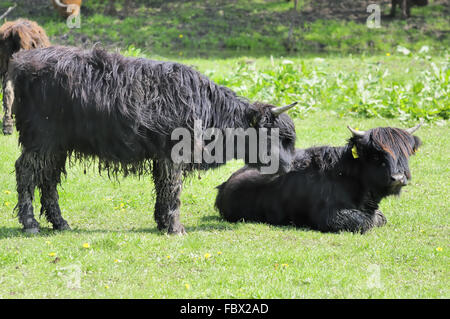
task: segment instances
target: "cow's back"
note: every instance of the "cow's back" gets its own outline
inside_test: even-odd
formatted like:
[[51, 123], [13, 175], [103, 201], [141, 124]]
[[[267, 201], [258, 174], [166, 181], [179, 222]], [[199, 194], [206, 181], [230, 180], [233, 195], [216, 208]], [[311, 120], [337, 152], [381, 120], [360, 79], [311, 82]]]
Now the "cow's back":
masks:
[[168, 153], [169, 145], [168, 136], [172, 128], [187, 124], [185, 120], [193, 111], [186, 107], [179, 110], [179, 118], [173, 116], [173, 111], [168, 108], [161, 96], [175, 96], [182, 99], [182, 93], [173, 94], [173, 74], [178, 64], [140, 59], [126, 58], [116, 54], [110, 54], [103, 51], [84, 51], [80, 49], [67, 47], [50, 47], [50, 48], [19, 52], [14, 57], [10, 69], [14, 83], [16, 100], [14, 111], [21, 144], [31, 150], [45, 150], [51, 152], [77, 152], [87, 155], [91, 154], [108, 160], [127, 161], [138, 161], [155, 155], [161, 157]]

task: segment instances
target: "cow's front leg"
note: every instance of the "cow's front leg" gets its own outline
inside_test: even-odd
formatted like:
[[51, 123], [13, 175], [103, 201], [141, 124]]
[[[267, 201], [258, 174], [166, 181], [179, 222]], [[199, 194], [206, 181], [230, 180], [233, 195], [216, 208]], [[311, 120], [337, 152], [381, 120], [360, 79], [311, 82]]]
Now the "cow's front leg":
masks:
[[23, 152], [16, 162], [15, 167], [17, 184], [18, 200], [16, 208], [18, 211], [18, 217], [19, 221], [23, 226], [23, 231], [30, 233], [39, 233], [39, 225], [34, 216], [33, 208], [34, 192], [36, 185], [36, 178], [39, 168], [39, 160], [37, 154], [33, 153]]
[[186, 234], [184, 227], [180, 222], [180, 196], [182, 188], [182, 171], [180, 167], [168, 161], [158, 160], [153, 160], [153, 177], [156, 191], [155, 218], [159, 230], [163, 230], [167, 229], [168, 234]]
[[3, 131], [4, 135], [9, 135], [13, 133], [13, 127], [12, 110], [12, 106], [14, 98], [14, 94], [13, 90], [12, 81], [7, 78], [4, 85], [3, 86], [3, 104], [4, 108], [3, 127]]
[[408, 0], [402, 0], [402, 4], [401, 8], [402, 12], [402, 18], [405, 19], [409, 17], [410, 9], [410, 1]]

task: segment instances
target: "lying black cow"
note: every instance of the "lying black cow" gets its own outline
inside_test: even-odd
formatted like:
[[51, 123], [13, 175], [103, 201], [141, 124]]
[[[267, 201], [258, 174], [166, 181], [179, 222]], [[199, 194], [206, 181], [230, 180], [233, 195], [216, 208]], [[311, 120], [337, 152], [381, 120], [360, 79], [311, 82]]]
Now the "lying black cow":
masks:
[[413, 6], [424, 6], [428, 5], [428, 0], [392, 0], [392, 2], [390, 16], [394, 18], [397, 5], [399, 5], [401, 9], [402, 15], [403, 18], [407, 18], [410, 17], [410, 8]]
[[216, 205], [222, 217], [228, 221], [235, 222], [242, 220], [249, 221], [264, 222], [276, 225], [288, 225], [303, 226], [326, 232], [350, 231], [363, 233], [375, 226], [383, 226], [387, 220], [377, 206], [384, 197], [391, 195], [399, 195], [402, 187], [406, 185], [411, 176], [408, 165], [408, 158], [417, 150], [421, 143], [420, 138], [410, 135], [419, 128], [420, 124], [413, 128], [405, 130], [389, 127], [372, 129], [366, 132], [355, 130], [349, 127], [353, 135], [346, 146], [342, 147], [323, 146], [297, 150], [290, 173], [278, 176], [261, 175], [258, 170], [246, 166], [233, 174], [228, 181], [218, 187], [219, 191], [216, 201]]

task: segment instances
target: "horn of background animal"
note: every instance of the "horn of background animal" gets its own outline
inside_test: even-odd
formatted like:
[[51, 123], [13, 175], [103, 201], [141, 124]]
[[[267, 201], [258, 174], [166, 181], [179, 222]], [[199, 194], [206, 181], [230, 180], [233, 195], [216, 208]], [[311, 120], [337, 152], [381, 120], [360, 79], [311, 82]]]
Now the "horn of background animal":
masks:
[[365, 135], [365, 131], [362, 131], [356, 130], [349, 126], [347, 126], [347, 127], [355, 137], [361, 137]]
[[[80, 8], [82, 4], [82, 0], [52, 0], [52, 3], [54, 7], [58, 12], [61, 16], [66, 18], [73, 14], [77, 16], [80, 12]], [[77, 9], [71, 12], [67, 12], [67, 9], [69, 5], [76, 5]]]
[[405, 131], [412, 135], [415, 132], [421, 127], [422, 123], [422, 122], [420, 123], [414, 127], [406, 129]]
[[64, 2], [63, 4], [60, 0], [53, 0], [53, 1], [58, 7], [67, 8], [67, 6]]
[[277, 116], [285, 112], [295, 106], [299, 102], [294, 102], [294, 103], [284, 106], [276, 108], [272, 108], [271, 110], [274, 115]]

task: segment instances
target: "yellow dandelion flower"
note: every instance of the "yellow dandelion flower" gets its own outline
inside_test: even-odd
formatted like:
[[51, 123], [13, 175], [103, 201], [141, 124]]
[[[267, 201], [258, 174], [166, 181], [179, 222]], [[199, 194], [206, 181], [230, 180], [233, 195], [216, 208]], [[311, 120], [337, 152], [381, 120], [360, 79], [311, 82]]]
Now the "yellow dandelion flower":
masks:
[[390, 54], [389, 52], [385, 54], [387, 55], [385, 56], [388, 56], [389, 58]]
[[9, 195], [11, 194], [11, 191], [7, 190], [6, 191], [5, 189], [4, 194]]
[[181, 34], [179, 34], [179, 38], [183, 38], [183, 35]]
[[186, 283], [185, 286], [186, 289], [189, 290], [190, 290], [191, 286], [190, 288], [190, 285]]
[[119, 207], [122, 208], [126, 207], [125, 206], [125, 204], [124, 203], [120, 203]]
[[83, 243], [82, 247], [88, 249], [86, 248], [90, 248], [90, 244], [88, 243]]
[[218, 251], [217, 254], [220, 255], [223, 253], [220, 251]]
[[211, 257], [211, 254], [207, 253], [204, 255], [205, 260], [206, 259], [207, 259]]
[[123, 262], [119, 259], [115, 259], [114, 262], [114, 263], [118, 263]]
[[285, 264], [280, 265], [283, 267], [287, 268], [289, 265], [284, 263]]
[[109, 289], [109, 286], [107, 285], [105, 285], [105, 289]]
[[167, 259], [171, 259], [173, 257], [171, 255], [167, 255], [166, 257]]
[[442, 250], [443, 252], [443, 248], [441, 247], [437, 247], [436, 250], [437, 251], [441, 252]]
[[57, 256], [56, 255], [56, 253], [54, 252], [52, 252], [47, 255], [51, 257]]
[[7, 201], [3, 204], [8, 207], [10, 206], [10, 202], [7, 202]]

